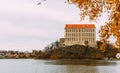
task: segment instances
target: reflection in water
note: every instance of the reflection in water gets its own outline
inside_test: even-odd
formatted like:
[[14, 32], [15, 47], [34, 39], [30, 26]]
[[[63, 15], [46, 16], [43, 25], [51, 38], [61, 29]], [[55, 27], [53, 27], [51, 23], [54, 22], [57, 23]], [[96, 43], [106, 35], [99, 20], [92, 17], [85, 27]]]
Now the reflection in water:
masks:
[[114, 61], [110, 61], [100, 60], [91, 60], [85, 59], [87, 60], [51, 60], [43, 62], [46, 64], [57, 65], [81, 65], [94, 66], [105, 66], [108, 65], [106, 66], [110, 65], [114, 65], [118, 64]]
[[41, 60], [25, 59], [1, 59], [0, 62], [0, 73], [120, 73], [120, 69], [119, 71], [120, 65], [120, 61], [111, 61], [97, 60], [99, 61], [95, 60]]
[[101, 67], [108, 66], [112, 66], [116, 65], [116, 62], [110, 61], [98, 60], [100, 61], [94, 60], [53, 60], [55, 61], [51, 61], [45, 62], [45, 64], [58, 65], [63, 65], [64, 66], [65, 65], [67, 67], [64, 67], [64, 71], [62, 70], [64, 72], [59, 71], [55, 73], [116, 73], [115, 70], [110, 70], [112, 69], [108, 70], [110, 69], [107, 70]]
[[85, 66], [80, 66], [82, 67], [73, 65], [68, 65], [66, 68], [66, 73], [98, 73], [98, 71], [96, 67], [94, 66], [89, 67]]

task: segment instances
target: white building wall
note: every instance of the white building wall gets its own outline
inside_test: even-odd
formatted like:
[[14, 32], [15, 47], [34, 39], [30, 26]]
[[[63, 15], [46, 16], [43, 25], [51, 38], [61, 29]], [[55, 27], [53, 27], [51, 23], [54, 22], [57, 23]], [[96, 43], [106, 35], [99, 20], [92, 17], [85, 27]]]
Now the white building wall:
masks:
[[63, 44], [68, 45], [74, 45], [75, 44], [84, 45], [84, 42], [87, 41], [88, 41], [90, 46], [95, 46], [96, 44], [96, 32], [95, 28], [68, 28], [66, 29], [65, 27], [65, 36], [64, 34], [65, 39], [65, 43]]

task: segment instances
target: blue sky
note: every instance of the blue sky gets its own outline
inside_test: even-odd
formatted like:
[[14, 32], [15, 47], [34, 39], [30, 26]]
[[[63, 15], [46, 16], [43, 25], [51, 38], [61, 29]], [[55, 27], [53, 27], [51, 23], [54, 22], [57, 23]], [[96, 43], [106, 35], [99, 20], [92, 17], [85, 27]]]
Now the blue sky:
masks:
[[[34, 49], [44, 49], [45, 46], [52, 42], [53, 42], [62, 37], [64, 37], [64, 28], [65, 24], [70, 23], [75, 23], [79, 24], [84, 23], [91, 23], [89, 20], [80, 21], [80, 19], [79, 15], [80, 11], [76, 6], [71, 4], [71, 5], [65, 3], [64, 4], [65, 0], [47, 0], [46, 2], [42, 2], [41, 5], [37, 5], [38, 2], [42, 0], [0, 0], [0, 50], [15, 50], [26, 51], [26, 50], [30, 51]], [[104, 25], [104, 23], [107, 17], [106, 14], [103, 14], [103, 15], [98, 22], [99, 23], [95, 23], [96, 25], [96, 29], [98, 32], [99, 26]], [[98, 38], [98, 33], [97, 35], [97, 40]], [[93, 23], [95, 22], [91, 22]]]

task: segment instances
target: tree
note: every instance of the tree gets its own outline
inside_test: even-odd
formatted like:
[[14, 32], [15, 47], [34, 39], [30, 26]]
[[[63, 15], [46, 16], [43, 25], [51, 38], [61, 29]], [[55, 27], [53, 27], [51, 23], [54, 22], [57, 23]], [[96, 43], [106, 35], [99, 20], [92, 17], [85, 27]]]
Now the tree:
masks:
[[100, 47], [103, 43], [100, 41], [95, 42], [97, 43], [97, 47], [100, 48]]
[[105, 25], [101, 26], [101, 27], [99, 31], [101, 39], [105, 46], [106, 43], [107, 45], [108, 40], [111, 36], [115, 37], [117, 39], [115, 43], [117, 47], [118, 46], [120, 49], [120, 0], [68, 0], [68, 2], [74, 4], [78, 6], [81, 11], [80, 16], [82, 21], [83, 20], [84, 20], [85, 17], [88, 16], [90, 20], [96, 21], [97, 18], [101, 16], [101, 13], [106, 12], [110, 15], [107, 16], [109, 17], [108, 20], [107, 19]]
[[87, 47], [89, 43], [90, 42], [86, 41], [84, 43]]
[[55, 46], [58, 47], [59, 43], [59, 41], [58, 40], [54, 42]]

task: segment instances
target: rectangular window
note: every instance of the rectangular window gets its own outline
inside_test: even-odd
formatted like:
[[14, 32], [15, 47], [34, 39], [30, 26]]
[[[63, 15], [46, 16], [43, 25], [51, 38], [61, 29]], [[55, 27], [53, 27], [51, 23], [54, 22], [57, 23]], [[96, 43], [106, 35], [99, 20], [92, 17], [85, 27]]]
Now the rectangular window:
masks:
[[81, 29], [79, 29], [79, 32], [81, 32]]
[[79, 36], [82, 36], [80, 34], [79, 32]]

